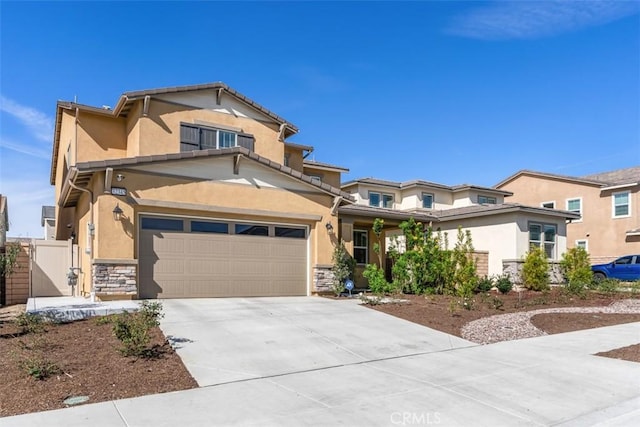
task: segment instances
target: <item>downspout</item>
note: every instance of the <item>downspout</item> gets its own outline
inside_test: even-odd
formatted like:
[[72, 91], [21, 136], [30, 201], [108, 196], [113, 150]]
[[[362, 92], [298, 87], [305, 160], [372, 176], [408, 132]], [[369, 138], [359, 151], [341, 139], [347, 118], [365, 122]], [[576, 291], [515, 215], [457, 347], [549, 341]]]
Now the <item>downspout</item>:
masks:
[[[90, 199], [89, 203], [90, 215], [90, 223], [86, 226], [88, 227], [87, 240], [88, 251], [90, 256], [90, 268], [93, 268], [93, 259], [94, 255], [93, 246], [93, 238], [95, 229], [94, 224], [94, 217], [93, 204], [94, 196], [92, 191], [88, 189], [79, 187], [70, 180], [68, 180], [68, 184], [75, 189], [89, 194]], [[90, 294], [91, 302], [95, 302], [95, 292], [93, 280], [93, 274], [91, 271], [91, 277]]]
[[76, 107], [75, 112], [75, 122], [74, 143], [73, 164], [68, 166], [74, 166], [77, 164], [78, 142], [78, 135], [79, 109], [80, 108]]

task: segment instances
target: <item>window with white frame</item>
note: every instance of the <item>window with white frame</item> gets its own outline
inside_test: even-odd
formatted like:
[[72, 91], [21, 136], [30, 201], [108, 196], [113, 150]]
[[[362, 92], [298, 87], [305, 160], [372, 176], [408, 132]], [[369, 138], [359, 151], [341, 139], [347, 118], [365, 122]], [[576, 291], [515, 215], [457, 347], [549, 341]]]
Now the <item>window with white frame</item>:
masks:
[[[582, 216], [582, 199], [580, 198], [573, 198], [571, 199], [567, 199], [566, 202], [566, 210], [571, 212], [576, 213]], [[580, 219], [574, 221], [581, 221], [581, 217]]]
[[546, 258], [555, 259], [556, 238], [557, 230], [556, 225], [530, 222], [529, 225], [529, 242], [530, 248], [537, 247], [542, 248], [547, 256]]
[[426, 209], [433, 209], [434, 195], [430, 193], [422, 193], [422, 207]]
[[631, 209], [630, 204], [630, 193], [628, 192], [612, 193], [612, 216], [615, 218], [622, 217], [626, 217], [630, 216]]
[[384, 194], [376, 192], [369, 192], [369, 206], [376, 207], [393, 208], [394, 197], [390, 194]]
[[551, 201], [547, 202], [543, 202], [541, 203], [541, 207], [547, 208], [550, 209], [555, 209], [555, 201]]
[[358, 230], [354, 229], [353, 233], [354, 251], [354, 258], [357, 264], [363, 265], [368, 263], [368, 235], [366, 230]]
[[495, 204], [498, 202], [497, 201], [496, 197], [490, 196], [478, 195], [478, 203], [481, 204]]
[[255, 138], [251, 135], [224, 129], [220, 129], [212, 127], [187, 124], [182, 123], [180, 126], [180, 151], [182, 152], [198, 150], [219, 149], [241, 146], [253, 151]]
[[587, 239], [583, 239], [581, 240], [576, 240], [575, 242], [575, 246], [583, 249], [586, 251], [588, 251], [588, 241]]

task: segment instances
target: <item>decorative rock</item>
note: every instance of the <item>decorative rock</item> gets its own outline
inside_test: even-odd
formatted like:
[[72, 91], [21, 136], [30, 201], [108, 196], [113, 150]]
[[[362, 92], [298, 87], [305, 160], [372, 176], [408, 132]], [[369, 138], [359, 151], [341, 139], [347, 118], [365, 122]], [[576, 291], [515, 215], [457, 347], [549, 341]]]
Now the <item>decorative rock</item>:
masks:
[[63, 403], [67, 405], [71, 406], [87, 402], [89, 400], [89, 396], [73, 396], [75, 397], [70, 397], [64, 400]]

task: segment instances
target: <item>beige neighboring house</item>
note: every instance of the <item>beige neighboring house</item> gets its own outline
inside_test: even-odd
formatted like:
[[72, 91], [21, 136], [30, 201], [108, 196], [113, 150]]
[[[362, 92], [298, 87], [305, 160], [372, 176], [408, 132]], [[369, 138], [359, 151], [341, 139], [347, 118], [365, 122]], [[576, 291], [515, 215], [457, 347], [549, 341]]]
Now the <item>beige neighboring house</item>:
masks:
[[1, 194], [0, 195], [0, 248], [4, 247], [6, 243], [6, 234], [9, 229], [8, 206], [7, 201], [7, 197]]
[[515, 276], [522, 257], [527, 253], [531, 245], [541, 246], [551, 260], [558, 260], [566, 249], [566, 222], [580, 217], [575, 213], [516, 203], [505, 203], [505, 197], [512, 196], [510, 191], [467, 184], [451, 186], [420, 180], [396, 182], [370, 178], [363, 178], [344, 183], [341, 188], [355, 199], [355, 204], [339, 207], [343, 239], [348, 242], [348, 248], [352, 250], [361, 271], [366, 263], [375, 262], [377, 257], [373, 252], [373, 237], [371, 229], [374, 217], [385, 219], [387, 241], [385, 247], [389, 245], [389, 236], [400, 236], [399, 223], [412, 217], [424, 224], [448, 233], [450, 248], [455, 244], [458, 226], [471, 232], [474, 247], [479, 253], [479, 259], [487, 266], [479, 269], [480, 274], [497, 275], [510, 271]]
[[57, 103], [50, 181], [55, 187], [55, 237], [59, 240], [72, 240], [79, 259], [78, 291], [82, 295], [94, 295], [102, 299], [307, 295], [328, 290], [328, 280], [338, 224], [337, 210], [341, 205], [352, 202], [351, 196], [338, 188], [345, 168], [306, 159], [314, 147], [287, 141], [299, 131], [295, 125], [223, 83], [208, 84], [135, 91], [122, 94], [113, 108], [100, 108], [63, 101]]
[[567, 226], [568, 247], [582, 246], [588, 251], [594, 264], [608, 262], [623, 255], [640, 253], [640, 166], [579, 177], [524, 170], [519, 171], [496, 185], [497, 189], [511, 192], [510, 201], [552, 209], [568, 210], [580, 215], [579, 219], [571, 221]]

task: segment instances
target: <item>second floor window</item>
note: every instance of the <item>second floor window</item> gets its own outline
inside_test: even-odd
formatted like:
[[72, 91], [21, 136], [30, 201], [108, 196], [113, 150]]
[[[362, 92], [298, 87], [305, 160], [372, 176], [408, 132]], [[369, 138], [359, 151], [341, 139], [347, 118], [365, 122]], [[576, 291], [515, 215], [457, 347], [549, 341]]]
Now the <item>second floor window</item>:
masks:
[[496, 197], [488, 196], [478, 195], [478, 203], [481, 204], [496, 204], [497, 202]]
[[567, 199], [566, 206], [568, 211], [582, 215], [582, 208], [581, 204], [582, 200], [580, 198], [576, 198], [574, 199]]
[[433, 207], [433, 201], [434, 197], [433, 194], [426, 193], [422, 193], [422, 207], [428, 209], [432, 209]]
[[622, 192], [620, 193], [615, 193], [612, 195], [613, 203], [613, 218], [620, 217], [626, 217], [630, 215], [630, 203], [629, 192]]
[[228, 148], [240, 146], [253, 150], [254, 140], [252, 136], [238, 133], [226, 130], [192, 125], [181, 124], [180, 131], [180, 152], [199, 150], [216, 149]]
[[383, 194], [375, 192], [369, 192], [369, 206], [376, 207], [380, 207], [392, 209], [394, 200], [393, 195], [389, 194]]

